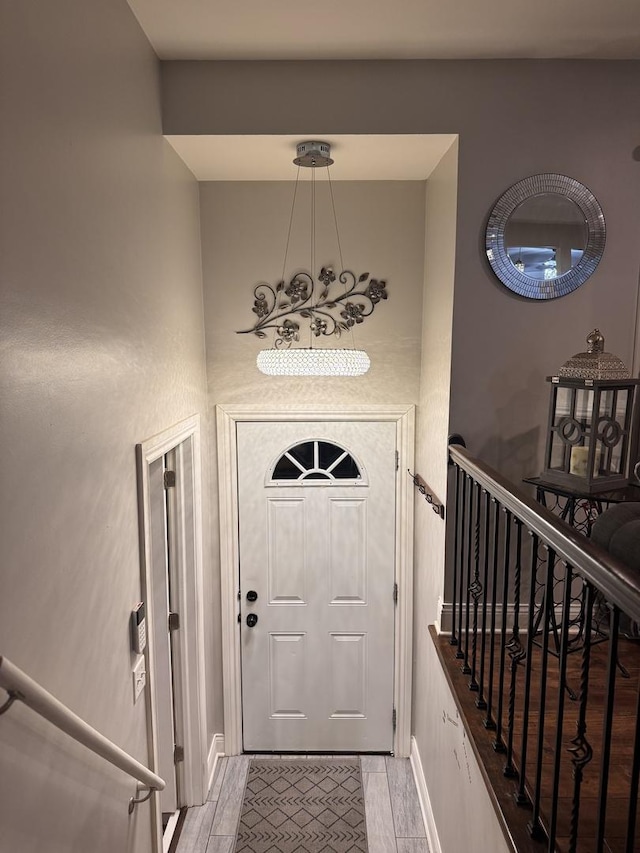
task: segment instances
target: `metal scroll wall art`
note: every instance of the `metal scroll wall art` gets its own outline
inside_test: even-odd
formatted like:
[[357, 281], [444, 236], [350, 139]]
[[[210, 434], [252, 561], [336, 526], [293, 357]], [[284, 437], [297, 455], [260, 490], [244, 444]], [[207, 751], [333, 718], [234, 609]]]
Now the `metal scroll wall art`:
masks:
[[[296, 273], [288, 282], [281, 281], [274, 287], [267, 283], [260, 283], [254, 289], [254, 304], [252, 310], [257, 317], [253, 327], [238, 331], [238, 334], [253, 334], [262, 339], [267, 338], [267, 330], [273, 330], [275, 336], [274, 345], [277, 349], [288, 348], [300, 339], [301, 318], [308, 321], [311, 334], [318, 338], [322, 336], [334, 336], [338, 338], [371, 315], [379, 302], [388, 298], [385, 281], [372, 278], [365, 272], [358, 276], [346, 269], [337, 276], [331, 267], [323, 267], [317, 279], [307, 272]], [[337, 283], [343, 285], [341, 294]]]

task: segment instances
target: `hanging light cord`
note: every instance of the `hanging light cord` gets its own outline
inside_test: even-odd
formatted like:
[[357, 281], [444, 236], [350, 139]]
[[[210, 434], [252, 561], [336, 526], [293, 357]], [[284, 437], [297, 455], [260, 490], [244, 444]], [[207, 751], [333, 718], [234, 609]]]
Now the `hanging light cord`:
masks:
[[[311, 246], [310, 269], [312, 284], [315, 283], [315, 243], [316, 237], [315, 230], [316, 226], [315, 205], [315, 165], [311, 170]], [[310, 321], [309, 326], [309, 348], [313, 350], [313, 335]]]
[[[300, 166], [298, 166], [294, 187], [290, 216], [285, 247], [282, 270], [281, 280], [284, 284], [286, 267], [291, 235], [297, 194], [300, 171]], [[276, 308], [278, 308], [282, 298], [283, 289], [276, 293]], [[272, 346], [274, 349], [277, 337], [277, 323], [273, 330], [273, 341]]]
[[636, 291], [635, 308], [635, 322], [632, 346], [632, 362], [631, 367], [632, 375], [635, 376], [640, 375], [640, 363], [638, 359], [638, 337], [640, 322], [640, 271], [639, 269], [638, 286]]
[[339, 254], [341, 271], [344, 271], [344, 265], [338, 227], [333, 190], [329, 166], [327, 164], [327, 173], [333, 216], [333, 218]]
[[[327, 165], [327, 172], [329, 189], [335, 230], [340, 262], [340, 276], [344, 271], [344, 264], [340, 239], [338, 227], [334, 196], [329, 165]], [[354, 328], [355, 323], [350, 326], [350, 333], [352, 348], [356, 348]], [[345, 296], [347, 289], [346, 279], [344, 285]]]
[[296, 198], [297, 194], [300, 171], [301, 166], [298, 166], [295, 183], [289, 223], [285, 248], [282, 273], [282, 279], [284, 282], [286, 265], [293, 222]]

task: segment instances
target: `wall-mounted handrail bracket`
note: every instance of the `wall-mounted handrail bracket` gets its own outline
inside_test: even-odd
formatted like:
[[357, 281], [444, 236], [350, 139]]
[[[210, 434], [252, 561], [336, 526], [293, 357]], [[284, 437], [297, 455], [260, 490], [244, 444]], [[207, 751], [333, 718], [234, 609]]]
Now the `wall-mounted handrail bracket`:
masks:
[[129, 813], [131, 814], [137, 803], [146, 801], [155, 790], [163, 790], [166, 784], [164, 780], [119, 747], [75, 714], [65, 705], [5, 657], [0, 655], [0, 687], [8, 694], [8, 698], [0, 708], [0, 715], [6, 712], [17, 699], [70, 737], [134, 778], [139, 782], [138, 791], [148, 789], [149, 793], [140, 799], [132, 798], [129, 802]]
[[7, 690], [8, 698], [4, 704], [0, 708], [0, 715], [1, 715], [8, 711], [15, 701], [24, 701], [24, 697], [19, 691], [11, 690]]
[[136, 805], [143, 803], [150, 799], [151, 795], [158, 789], [152, 786], [148, 788], [143, 785], [138, 785], [137, 789], [139, 794], [143, 790], [147, 789], [147, 792], [144, 796], [135, 798], [136, 797], [131, 797], [129, 801], [128, 808], [128, 814], [131, 815], [134, 810]]
[[445, 516], [445, 510], [444, 506], [432, 493], [430, 488], [419, 474], [414, 474], [407, 468], [407, 472], [412, 479], [413, 483], [431, 506], [434, 512], [440, 516], [440, 518], [444, 520]]

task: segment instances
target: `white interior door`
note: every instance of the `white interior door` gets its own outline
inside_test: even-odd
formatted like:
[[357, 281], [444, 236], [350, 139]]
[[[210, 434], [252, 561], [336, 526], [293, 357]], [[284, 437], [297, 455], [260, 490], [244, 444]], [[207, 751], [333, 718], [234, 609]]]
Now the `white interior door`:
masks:
[[246, 751], [392, 751], [393, 733], [396, 428], [394, 423], [270, 423], [240, 422], [237, 426], [240, 556], [240, 618], [242, 669], [243, 743]]

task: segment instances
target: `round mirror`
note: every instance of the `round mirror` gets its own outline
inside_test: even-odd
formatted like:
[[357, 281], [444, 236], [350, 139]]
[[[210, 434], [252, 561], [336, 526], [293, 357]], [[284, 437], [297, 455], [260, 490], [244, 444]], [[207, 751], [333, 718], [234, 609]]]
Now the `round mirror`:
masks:
[[603, 213], [593, 194], [576, 180], [558, 174], [543, 174], [527, 178], [512, 186], [498, 201], [490, 214], [486, 234], [486, 248], [488, 260], [500, 281], [516, 293], [531, 299], [551, 299], [566, 295], [584, 283], [595, 269], [604, 251], [605, 225]]

